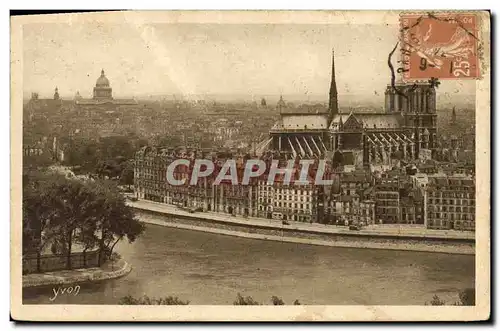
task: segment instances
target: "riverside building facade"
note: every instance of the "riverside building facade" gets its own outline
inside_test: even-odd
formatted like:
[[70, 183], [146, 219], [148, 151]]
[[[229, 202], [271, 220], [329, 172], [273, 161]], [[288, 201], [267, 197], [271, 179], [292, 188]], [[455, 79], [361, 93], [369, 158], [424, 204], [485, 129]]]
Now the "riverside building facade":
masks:
[[471, 231], [475, 230], [475, 181], [472, 176], [458, 175], [434, 175], [429, 177], [429, 181], [426, 188], [425, 205], [425, 222], [427, 227], [433, 229], [448, 229], [467, 230]]
[[[135, 154], [134, 183], [136, 198], [164, 203], [195, 211], [224, 213], [247, 217], [256, 217], [281, 221], [291, 221], [337, 225], [360, 224], [368, 225], [377, 224], [400, 224], [420, 226], [435, 229], [475, 230], [475, 185], [473, 177], [464, 175], [428, 174], [405, 175], [402, 170], [385, 172], [379, 179], [368, 172], [357, 171], [349, 173], [339, 173], [328, 167], [323, 177], [332, 181], [329, 185], [314, 185], [311, 177], [311, 183], [296, 182], [300, 176], [300, 168], [294, 165], [291, 184], [285, 184], [283, 175], [278, 175], [273, 183], [268, 182], [268, 171], [257, 177], [250, 178], [248, 185], [240, 184], [245, 170], [245, 161], [250, 155], [221, 153], [193, 150], [144, 147]], [[199, 178], [194, 185], [189, 183], [192, 176], [195, 160], [199, 156], [204, 159], [211, 159], [219, 170], [228, 158], [234, 158], [236, 162], [238, 185], [234, 185], [227, 178], [218, 184], [214, 174]], [[175, 180], [185, 180], [185, 185], [172, 185], [167, 179], [167, 168], [173, 162], [180, 159], [188, 160], [187, 165], [177, 165], [173, 174]], [[284, 168], [286, 160], [283, 156], [269, 154], [262, 159], [267, 165], [280, 156], [280, 168]]]
[[[223, 180], [219, 185], [214, 185], [215, 177], [211, 176], [199, 178], [195, 185], [189, 185], [195, 159], [197, 155], [212, 159], [217, 166], [221, 166], [223, 162], [222, 156], [217, 160], [217, 154], [209, 155], [204, 155], [202, 151], [148, 147], [143, 147], [136, 153], [134, 171], [134, 185], [137, 198], [174, 205], [183, 208], [201, 211], [223, 212], [236, 215], [257, 217], [256, 190], [256, 180], [251, 180], [249, 185], [233, 185], [229, 182]], [[167, 168], [173, 161], [180, 159], [189, 160], [190, 166], [179, 165], [174, 168], [173, 178], [177, 180], [186, 180], [186, 185], [174, 185], [167, 180]], [[242, 161], [243, 155], [239, 155], [239, 159], [237, 163], [238, 177], [244, 170]]]
[[[249, 155], [237, 154], [231, 156], [222, 153], [192, 150], [143, 147], [136, 153], [134, 171], [134, 185], [136, 198], [164, 203], [195, 210], [227, 213], [235, 215], [304, 222], [321, 222], [323, 206], [324, 201], [319, 191], [323, 190], [323, 186], [314, 185], [314, 175], [318, 168], [317, 164], [310, 165], [311, 175], [307, 179], [310, 183], [297, 182], [300, 178], [301, 171], [298, 162], [294, 165], [290, 184], [285, 183], [283, 174], [278, 174], [273, 182], [268, 182], [270, 165], [278, 156], [279, 160], [279, 168], [284, 168], [287, 163], [283, 156], [270, 154], [264, 155], [262, 159], [266, 165], [266, 169], [260, 176], [250, 178], [248, 184], [240, 184], [245, 170], [245, 162]], [[212, 160], [216, 168], [212, 174], [206, 177], [199, 178], [197, 183], [193, 185], [189, 184], [192, 175], [195, 160], [198, 156], [204, 159]], [[218, 184], [215, 174], [220, 170], [227, 159], [232, 157], [236, 160], [236, 168], [238, 180], [238, 185], [233, 185], [230, 180], [224, 180]], [[167, 169], [171, 163], [180, 159], [188, 160], [190, 165], [177, 165], [174, 169], [173, 176], [175, 180], [185, 180], [185, 185], [174, 185], [167, 180]], [[323, 179], [329, 180], [336, 176], [327, 165]]]

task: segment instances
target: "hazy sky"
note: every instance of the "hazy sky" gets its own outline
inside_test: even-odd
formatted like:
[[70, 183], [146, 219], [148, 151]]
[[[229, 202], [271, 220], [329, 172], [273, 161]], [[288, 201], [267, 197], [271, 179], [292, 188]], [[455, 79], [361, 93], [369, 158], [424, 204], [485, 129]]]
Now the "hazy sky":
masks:
[[[148, 25], [118, 24], [28, 24], [24, 26], [24, 92], [28, 95], [32, 92], [39, 92], [41, 97], [52, 96], [54, 87], [58, 85], [61, 96], [72, 97], [78, 89], [83, 97], [91, 97], [95, 82], [103, 68], [111, 83], [114, 97], [154, 95], [189, 94], [241, 94], [254, 96], [284, 94], [294, 94], [307, 96], [328, 95], [331, 67], [331, 49], [335, 48], [335, 60], [337, 83], [339, 94], [356, 94], [375, 95], [375, 91], [382, 97], [385, 85], [391, 80], [386, 58], [397, 41], [397, 26], [375, 25], [353, 25], [243, 24], [239, 25], [217, 24], [154, 24]], [[461, 83], [454, 80], [441, 83], [440, 93], [474, 94], [474, 82]]]

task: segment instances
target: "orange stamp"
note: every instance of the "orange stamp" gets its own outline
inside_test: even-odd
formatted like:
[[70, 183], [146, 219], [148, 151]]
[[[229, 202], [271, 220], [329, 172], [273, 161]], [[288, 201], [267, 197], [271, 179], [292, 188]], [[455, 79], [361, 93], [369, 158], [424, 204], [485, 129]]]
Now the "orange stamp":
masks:
[[403, 69], [403, 78], [408, 81], [434, 78], [445, 79], [472, 79], [480, 77], [478, 50], [478, 18], [475, 14], [467, 13], [427, 13], [423, 14], [401, 14], [400, 22], [401, 26], [401, 49]]

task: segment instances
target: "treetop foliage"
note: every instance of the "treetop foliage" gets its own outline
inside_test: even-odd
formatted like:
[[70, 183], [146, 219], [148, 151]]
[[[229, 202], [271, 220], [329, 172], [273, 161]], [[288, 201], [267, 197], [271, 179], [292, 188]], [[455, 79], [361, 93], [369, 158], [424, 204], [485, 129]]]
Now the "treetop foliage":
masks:
[[63, 175], [46, 171], [31, 171], [24, 174], [23, 179], [23, 254], [35, 254], [39, 257], [49, 246], [54, 254], [66, 254], [68, 258], [67, 267], [72, 268], [70, 259], [73, 243], [79, 243], [86, 250], [97, 248], [105, 254], [104, 259], [111, 254], [116, 243], [124, 238], [133, 243], [146, 227], [135, 216], [132, 209], [126, 206], [124, 197], [119, 193], [116, 183], [104, 180], [83, 182], [72, 178], [67, 178]]

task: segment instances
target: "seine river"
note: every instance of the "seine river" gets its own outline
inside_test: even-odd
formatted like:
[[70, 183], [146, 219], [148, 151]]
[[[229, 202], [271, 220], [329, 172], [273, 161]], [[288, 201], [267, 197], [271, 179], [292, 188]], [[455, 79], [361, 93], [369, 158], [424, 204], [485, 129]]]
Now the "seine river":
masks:
[[249, 239], [148, 225], [145, 233], [133, 245], [126, 242], [120, 243], [117, 250], [134, 267], [130, 274], [122, 278], [98, 283], [81, 283], [79, 295], [60, 294], [53, 302], [48, 299], [53, 296], [52, 287], [26, 290], [23, 294], [24, 304], [117, 304], [120, 298], [127, 295], [138, 297], [144, 295], [155, 297], [172, 295], [195, 304], [232, 304], [238, 293], [249, 296], [262, 303], [269, 303], [272, 295], [280, 296], [286, 303], [291, 304], [297, 299], [303, 304], [378, 305], [422, 305], [431, 300], [434, 294], [453, 302], [457, 300], [457, 291], [467, 287], [474, 287], [474, 256], [402, 251], [325, 247]]

